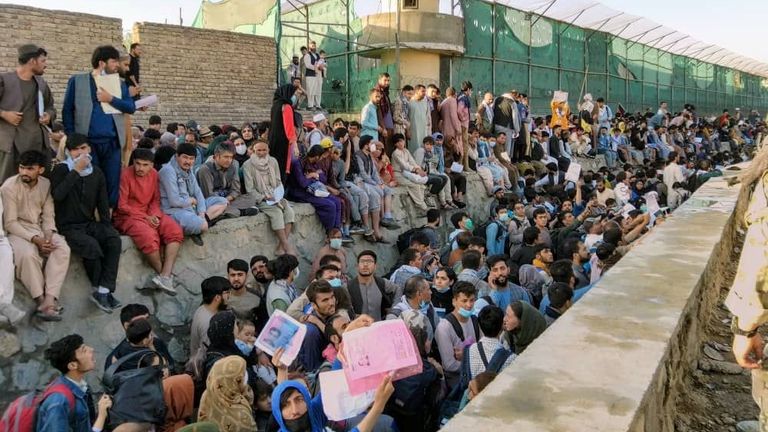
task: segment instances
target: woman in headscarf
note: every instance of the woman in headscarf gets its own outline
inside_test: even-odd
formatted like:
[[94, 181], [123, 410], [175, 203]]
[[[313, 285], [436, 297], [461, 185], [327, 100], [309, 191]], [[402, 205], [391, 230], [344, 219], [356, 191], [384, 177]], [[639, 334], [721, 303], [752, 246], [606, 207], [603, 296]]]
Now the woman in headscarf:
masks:
[[246, 192], [254, 197], [260, 212], [266, 214], [270, 221], [271, 228], [278, 239], [278, 246], [275, 252], [276, 257], [285, 253], [297, 255], [295, 247], [289, 243], [289, 238], [295, 218], [294, 212], [289, 202], [283, 198], [275, 203], [275, 192], [279, 189], [284, 189], [281, 179], [277, 160], [269, 155], [269, 149], [267, 143], [258, 140], [252, 147], [253, 152], [249, 159], [242, 166], [244, 180], [243, 184]]
[[503, 327], [510, 348], [514, 353], [518, 355], [524, 351], [534, 340], [546, 330], [547, 324], [545, 319], [541, 313], [532, 306], [526, 302], [519, 300], [512, 303], [507, 307], [503, 321]]
[[274, 94], [271, 112], [271, 127], [269, 131], [269, 141], [270, 155], [276, 159], [278, 163], [281, 181], [285, 182], [287, 176], [291, 171], [291, 161], [294, 155], [298, 155], [298, 148], [297, 143], [301, 121], [300, 115], [294, 111], [298, 98], [303, 90], [291, 84], [286, 84], [279, 87]]
[[203, 394], [198, 415], [199, 421], [208, 421], [218, 424], [220, 432], [251, 432], [257, 429], [252, 412], [253, 394], [246, 380], [246, 361], [240, 356], [228, 356], [216, 362], [206, 380], [206, 390]]
[[211, 318], [207, 334], [209, 341], [206, 351], [206, 355], [204, 363], [204, 379], [208, 375], [217, 361], [225, 357], [235, 355], [242, 355], [235, 342], [235, 337], [236, 315], [231, 311], [223, 311], [217, 313]]
[[[341, 228], [342, 212], [341, 200], [336, 196], [330, 195], [323, 198], [310, 193], [308, 189], [311, 183], [318, 181], [327, 185], [327, 175], [320, 163], [320, 159], [327, 150], [320, 146], [313, 146], [302, 159], [293, 158], [291, 162], [290, 174], [287, 180], [287, 186], [286, 197], [291, 201], [310, 204], [314, 207], [318, 217], [327, 232], [334, 228]], [[280, 159], [275, 156], [279, 164]]]
[[543, 287], [548, 283], [546, 273], [540, 272], [535, 266], [528, 264], [526, 264], [519, 267], [519, 277], [520, 285], [528, 291], [535, 305], [538, 305], [543, 297]]

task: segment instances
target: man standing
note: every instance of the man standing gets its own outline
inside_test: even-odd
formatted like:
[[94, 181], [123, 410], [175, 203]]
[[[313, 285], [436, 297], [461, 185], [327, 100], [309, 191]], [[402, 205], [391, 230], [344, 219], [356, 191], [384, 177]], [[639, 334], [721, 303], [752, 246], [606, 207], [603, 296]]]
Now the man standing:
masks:
[[[68, 137], [66, 145], [70, 155], [65, 162], [56, 165], [51, 175], [52, 195], [55, 206], [55, 220], [60, 233], [64, 236], [71, 250], [82, 257], [84, 267], [93, 288], [93, 293], [90, 298], [102, 311], [109, 313], [123, 305], [113, 295], [116, 288], [116, 281], [121, 250], [121, 242], [119, 234], [111, 225], [111, 218], [105, 177], [100, 169], [92, 165], [90, 155], [91, 149], [86, 137], [80, 133], [75, 133]], [[95, 217], [97, 210], [99, 217], [98, 222]]]
[[409, 110], [409, 100], [413, 97], [414, 89], [411, 85], [404, 85], [393, 105], [393, 118], [394, 128], [393, 132], [401, 134], [409, 138], [410, 133]]
[[202, 246], [204, 241], [199, 237], [201, 233], [207, 231], [212, 221], [221, 215], [226, 211], [228, 203], [226, 198], [218, 196], [213, 196], [205, 198], [192, 171], [196, 155], [195, 145], [183, 143], [177, 146], [176, 156], [163, 166], [159, 172], [160, 196], [162, 211], [172, 217], [191, 238], [197, 245]]
[[514, 91], [503, 94], [494, 101], [493, 106], [493, 127], [496, 134], [503, 132], [506, 136], [505, 150], [508, 156], [512, 159], [513, 151], [513, 142], [517, 139], [521, 126], [520, 112], [515, 99], [518, 92]]
[[[51, 184], [49, 180], [42, 176], [50, 160], [41, 152], [32, 150], [21, 154], [18, 166], [18, 174], [6, 180], [0, 188], [4, 207], [3, 222], [13, 251], [16, 274], [37, 304], [36, 316], [46, 321], [61, 321], [58, 303], [59, 295], [67, 273], [70, 257], [70, 249], [63, 237], [57, 233], [54, 216], [54, 201], [50, 194]], [[0, 313], [7, 316], [0, 308]]]
[[256, 200], [249, 194], [242, 194], [238, 162], [234, 160], [235, 150], [230, 143], [223, 143], [216, 147], [213, 160], [205, 163], [200, 167], [197, 173], [197, 180], [204, 197], [208, 198], [215, 197], [224, 197], [227, 204], [225, 214], [232, 218], [242, 216], [256, 216], [259, 211], [256, 205]]
[[424, 137], [431, 136], [433, 126], [430, 111], [430, 106], [426, 96], [426, 88], [420, 84], [416, 86], [413, 98], [409, 102], [409, 120], [411, 128], [410, 133], [410, 139], [408, 142], [408, 150], [413, 154], [422, 145]]
[[135, 94], [135, 99], [139, 97], [141, 92], [140, 81], [140, 58], [142, 54], [142, 46], [138, 43], [132, 43], [130, 46], [130, 53], [129, 51], [130, 58], [129, 73], [125, 83], [130, 87], [136, 87]]
[[190, 330], [190, 354], [195, 355], [200, 348], [205, 348], [209, 342], [208, 337], [208, 330], [211, 318], [218, 312], [227, 309], [232, 287], [230, 283], [226, 278], [219, 276], [213, 276], [204, 280], [201, 284], [201, 289], [202, 303], [197, 309], [193, 315]]
[[323, 77], [321, 72], [316, 67], [320, 59], [320, 56], [317, 52], [316, 41], [310, 41], [308, 51], [304, 56], [303, 60], [305, 68], [305, 75], [308, 104], [308, 109], [313, 110], [317, 110], [321, 109], [321, 104]]
[[[105, 177], [110, 207], [117, 206], [121, 165], [121, 149], [126, 143], [124, 114], [132, 114], [136, 111], [134, 102], [125, 83], [121, 82], [121, 95], [113, 95], [102, 88], [97, 88], [95, 78], [102, 75], [118, 73], [120, 52], [114, 46], [100, 46], [95, 49], [91, 59], [93, 70], [89, 73], [79, 73], [70, 77], [66, 90], [62, 113], [63, 121], [67, 137], [76, 132], [87, 137], [87, 141], [92, 147], [91, 157], [94, 165], [100, 169]], [[103, 109], [101, 103], [106, 103], [118, 110], [119, 114], [106, 114]]]
[[312, 307], [312, 311], [309, 316], [317, 319], [308, 319], [306, 327], [307, 331], [296, 361], [302, 366], [305, 371], [312, 372], [318, 369], [323, 361], [323, 351], [329, 342], [325, 337], [324, 329], [319, 328], [317, 323], [325, 323], [327, 319], [336, 313], [336, 300], [334, 289], [328, 281], [324, 280], [315, 280], [309, 284], [306, 290], [307, 296]]
[[381, 93], [381, 97], [378, 103], [378, 122], [382, 132], [381, 140], [384, 141], [387, 154], [391, 154], [394, 149], [393, 144], [390, 139], [393, 135], [394, 125], [392, 107], [392, 103], [389, 95], [391, 78], [389, 74], [385, 72], [380, 74], [375, 88]]
[[260, 297], [248, 291], [246, 286], [246, 282], [249, 269], [248, 263], [241, 259], [233, 259], [227, 263], [227, 277], [232, 287], [228, 301], [228, 305], [235, 313], [240, 318], [245, 318], [255, 323], [257, 319], [256, 314], [256, 310], [261, 303]]
[[468, 164], [469, 142], [468, 131], [471, 114], [471, 103], [470, 99], [472, 94], [472, 83], [469, 81], [464, 81], [461, 85], [461, 93], [458, 97], [457, 104], [457, 112], [459, 120], [461, 123], [461, 128], [463, 148], [462, 164], [465, 170], [469, 168]]
[[[173, 283], [173, 269], [183, 238], [181, 227], [170, 217], [162, 212], [160, 205], [160, 191], [158, 183], [158, 174], [153, 167], [154, 156], [150, 149], [135, 149], [133, 156], [133, 165], [122, 170], [118, 205], [114, 213], [114, 226], [122, 233], [131, 237], [137, 248], [141, 250], [156, 273], [151, 282], [158, 288], [171, 295], [177, 295]], [[164, 245], [162, 258], [160, 251]]]
[[[372, 137], [374, 141], [379, 141], [380, 133], [383, 139], [386, 137], [386, 131], [380, 124], [378, 117], [378, 107], [382, 99], [382, 93], [376, 88], [374, 88], [369, 91], [369, 101], [362, 109], [360, 119], [361, 117], [361, 136], [368, 135]], [[391, 154], [392, 149], [387, 149], [389, 150], [388, 154]]]
[[286, 70], [286, 83], [293, 82], [294, 79], [301, 79], [301, 68], [299, 64], [299, 56], [295, 55], [292, 58], [292, 62], [288, 66]]
[[376, 253], [370, 250], [365, 250], [360, 253], [357, 258], [357, 262], [358, 276], [349, 282], [348, 289], [350, 296], [352, 305], [355, 315], [359, 315], [363, 314], [371, 316], [375, 321], [379, 321], [383, 319], [392, 305], [392, 300], [396, 298], [398, 289], [395, 285], [388, 281], [375, 275], [377, 261], [377, 257]]
[[47, 66], [47, 53], [45, 49], [30, 44], [21, 46], [18, 50], [18, 65], [16, 71], [0, 74], [0, 182], [17, 173], [16, 158], [27, 150], [36, 150], [45, 153], [50, 149], [48, 131], [43, 127], [53, 125], [56, 115], [52, 94], [46, 82], [42, 77]]
[[501, 310], [505, 310], [508, 305], [516, 301], [523, 301], [532, 305], [532, 300], [529, 293], [523, 288], [509, 281], [510, 268], [506, 261], [509, 258], [505, 255], [495, 255], [488, 258], [487, 263], [489, 270], [488, 283], [490, 290], [489, 296], [494, 305], [498, 306]]

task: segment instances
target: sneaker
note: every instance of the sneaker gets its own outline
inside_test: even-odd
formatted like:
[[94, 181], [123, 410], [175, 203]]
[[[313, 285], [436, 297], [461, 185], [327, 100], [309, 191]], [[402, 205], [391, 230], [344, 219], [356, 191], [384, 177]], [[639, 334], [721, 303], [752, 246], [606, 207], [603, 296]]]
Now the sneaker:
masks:
[[177, 295], [177, 291], [173, 286], [173, 280], [172, 276], [168, 277], [163, 276], [157, 275], [151, 280], [157, 288], [172, 296]]
[[100, 293], [96, 291], [88, 298], [100, 309], [106, 313], [112, 313], [112, 308], [110, 304], [108, 294]]
[[380, 220], [380, 225], [388, 229], [393, 230], [399, 229], [401, 227], [394, 220], [393, 218], [384, 218]]
[[193, 234], [195, 235], [190, 235], [190, 239], [198, 246], [201, 246], [201, 248], [204, 244], [202, 237], [198, 234]]
[[466, 203], [459, 201], [453, 201], [454, 204], [457, 208], [462, 209], [466, 207]]
[[248, 207], [250, 208], [242, 209], [240, 211], [240, 216], [255, 216], [259, 214], [259, 209], [256, 207]]
[[6, 318], [11, 325], [15, 327], [27, 314], [13, 305], [9, 303], [0, 305], [0, 315]]
[[113, 310], [121, 308], [123, 306], [121, 302], [115, 297], [114, 297], [112, 293], [108, 293], [110, 294], [107, 294], [109, 304]]
[[363, 235], [365, 237], [373, 236], [375, 233], [373, 229], [368, 227], [367, 226], [364, 232]]
[[353, 239], [350, 236], [346, 235], [342, 235], [342, 244], [348, 246], [349, 246], [355, 243]]
[[352, 225], [349, 229], [349, 234], [352, 235], [356, 235], [365, 234], [366, 232], [365, 228], [364, 228], [360, 225]]

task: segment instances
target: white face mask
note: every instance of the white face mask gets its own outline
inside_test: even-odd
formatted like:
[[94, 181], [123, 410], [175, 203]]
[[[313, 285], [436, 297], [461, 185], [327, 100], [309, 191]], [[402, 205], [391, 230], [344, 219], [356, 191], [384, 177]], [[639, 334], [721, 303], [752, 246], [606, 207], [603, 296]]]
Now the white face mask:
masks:
[[240, 155], [242, 155], [246, 153], [246, 151], [247, 147], [244, 145], [237, 145], [235, 149], [237, 154]]
[[372, 143], [369, 146], [369, 150], [371, 153], [375, 152], [377, 148], [376, 144]]

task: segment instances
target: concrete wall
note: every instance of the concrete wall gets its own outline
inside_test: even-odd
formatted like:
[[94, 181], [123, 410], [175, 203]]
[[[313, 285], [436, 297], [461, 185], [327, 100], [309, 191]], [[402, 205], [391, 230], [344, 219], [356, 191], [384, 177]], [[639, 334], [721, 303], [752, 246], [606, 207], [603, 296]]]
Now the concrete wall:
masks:
[[674, 408], [683, 377], [695, 367], [702, 318], [715, 304], [729, 269], [734, 266], [738, 224], [745, 208], [747, 197], [739, 195], [739, 188], [729, 188], [723, 179], [713, 179], [707, 183], [668, 220], [643, 239], [582, 299], [529, 347], [526, 351], [456, 417], [446, 426], [445, 431], [488, 430], [596, 432], [601, 431], [670, 432], [674, 430]]
[[[210, 275], [225, 275], [225, 264], [234, 257], [249, 260], [252, 255], [262, 254], [272, 258], [276, 240], [265, 215], [224, 221], [212, 228], [210, 233], [203, 235], [205, 245], [199, 248], [190, 241], [184, 241], [176, 267], [178, 296], [172, 297], [159, 293], [149, 295], [141, 293], [135, 289], [146, 281], [151, 271], [129, 237], [124, 237], [116, 295], [125, 304], [136, 302], [146, 304], [152, 312], [156, 331], [168, 342], [172, 355], [181, 362], [188, 357], [188, 328], [194, 311], [200, 303], [200, 282]], [[0, 394], [0, 409], [17, 395], [44, 384], [56, 375], [43, 359], [43, 352], [49, 343], [65, 335], [75, 332], [81, 334], [96, 351], [97, 371], [88, 376], [89, 384], [98, 390], [104, 360], [111, 349], [124, 337], [117, 313], [103, 314], [88, 299], [91, 288], [78, 257], [73, 257], [61, 297], [64, 319], [61, 323], [44, 323], [34, 319], [27, 319], [16, 330], [0, 329], [0, 384], [6, 391]], [[397, 261], [396, 236], [410, 227], [423, 225], [427, 221], [414, 217], [417, 213], [406, 193], [398, 189], [393, 201], [393, 216], [403, 228], [398, 231], [383, 231], [390, 244], [371, 244], [358, 236], [353, 248], [347, 248], [349, 273], [356, 274], [356, 253], [366, 249], [374, 249], [379, 257], [377, 274], [383, 274]], [[297, 219], [291, 239], [300, 252], [300, 279], [297, 286], [304, 287], [316, 252], [324, 243], [324, 231], [311, 206], [297, 203], [294, 207]], [[467, 209], [477, 221], [487, 213], [487, 202], [482, 184], [477, 176], [470, 174], [468, 178], [468, 196], [475, 198]], [[22, 286], [17, 282], [15, 305], [31, 311], [35, 304]], [[446, 213], [443, 227], [450, 224]]]
[[[144, 45], [144, 54], [142, 58], [141, 79], [147, 94], [159, 94], [161, 104], [134, 116], [134, 123], [146, 125], [148, 117], [153, 114], [159, 114], [165, 122], [195, 120], [202, 125], [268, 120], [275, 83], [276, 46], [273, 39], [245, 34], [150, 23], [139, 23], [133, 29], [133, 37]], [[68, 78], [74, 73], [90, 70], [90, 59], [94, 48], [99, 45], [110, 44], [122, 49], [123, 31], [120, 19], [85, 14], [4, 4], [0, 4], [0, 72], [15, 70], [17, 63], [17, 47], [26, 43], [34, 43], [48, 50], [48, 68], [44, 76], [52, 90], [59, 117]]]

